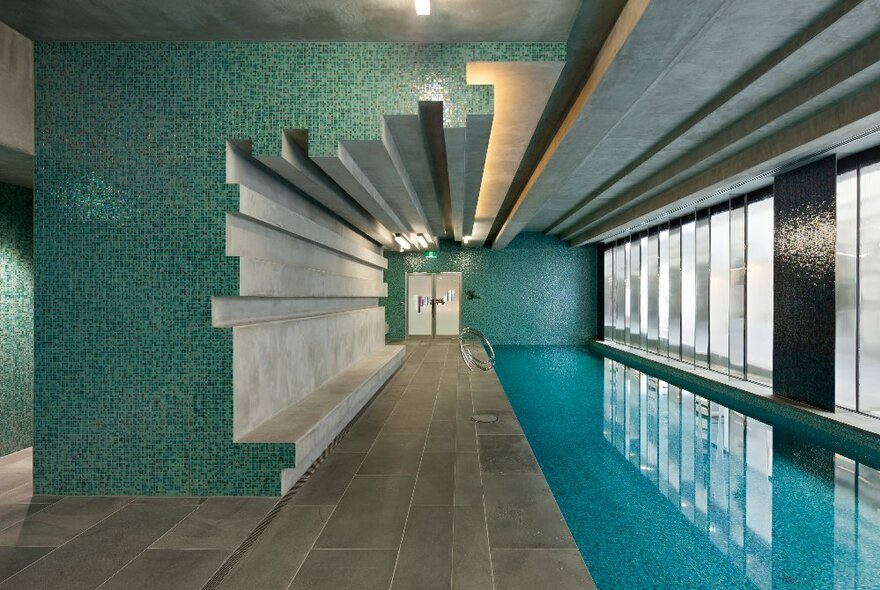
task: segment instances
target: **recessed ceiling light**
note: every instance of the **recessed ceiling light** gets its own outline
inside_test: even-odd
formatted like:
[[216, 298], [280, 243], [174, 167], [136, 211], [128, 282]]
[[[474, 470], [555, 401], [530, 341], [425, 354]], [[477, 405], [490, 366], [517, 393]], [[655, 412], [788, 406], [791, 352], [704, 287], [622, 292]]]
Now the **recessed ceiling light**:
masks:
[[468, 244], [468, 243], [470, 240], [471, 239], [470, 236], [463, 236], [463, 240], [462, 238], [463, 244]]
[[423, 234], [420, 233], [416, 235], [416, 243], [423, 248], [427, 248], [428, 246], [428, 241]]
[[400, 246], [401, 250], [408, 250], [412, 244], [408, 241], [402, 234], [398, 233], [394, 235], [394, 239], [397, 243]]
[[420, 16], [425, 16], [430, 15], [431, 11], [430, 0], [415, 0], [416, 14]]

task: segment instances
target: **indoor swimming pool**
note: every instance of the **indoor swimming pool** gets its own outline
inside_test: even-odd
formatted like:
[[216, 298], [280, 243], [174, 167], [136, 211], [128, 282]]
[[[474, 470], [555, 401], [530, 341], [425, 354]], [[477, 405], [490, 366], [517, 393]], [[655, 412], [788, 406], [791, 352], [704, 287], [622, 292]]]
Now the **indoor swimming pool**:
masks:
[[650, 376], [577, 347], [502, 347], [497, 348], [497, 373], [599, 589], [674, 588], [880, 588], [880, 478], [879, 465], [867, 466], [787, 431], [784, 425], [773, 426]]

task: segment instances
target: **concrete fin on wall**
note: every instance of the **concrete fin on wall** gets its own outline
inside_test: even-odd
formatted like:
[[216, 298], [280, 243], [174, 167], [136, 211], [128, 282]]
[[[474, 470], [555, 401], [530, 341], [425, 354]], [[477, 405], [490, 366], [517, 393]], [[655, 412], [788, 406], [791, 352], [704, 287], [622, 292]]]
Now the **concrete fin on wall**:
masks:
[[215, 296], [212, 301], [212, 325], [233, 330], [233, 439], [238, 442], [295, 442], [297, 464], [280, 476], [284, 493], [353, 418], [400, 365], [404, 348], [385, 346], [385, 309], [378, 306], [378, 298], [388, 294], [383, 274], [388, 263], [382, 254], [382, 244], [389, 239], [389, 231], [349, 197], [319, 166], [307, 158], [305, 133], [289, 129], [283, 136], [282, 157], [252, 157], [249, 142], [229, 142], [227, 153], [227, 181], [240, 184], [240, 211], [226, 213], [226, 255], [240, 258], [240, 283], [238, 296]]

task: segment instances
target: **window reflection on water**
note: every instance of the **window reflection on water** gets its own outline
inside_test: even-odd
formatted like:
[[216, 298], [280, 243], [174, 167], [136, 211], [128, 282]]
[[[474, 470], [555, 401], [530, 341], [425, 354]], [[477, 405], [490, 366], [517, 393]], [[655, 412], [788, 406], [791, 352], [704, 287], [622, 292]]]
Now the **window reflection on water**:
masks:
[[605, 359], [603, 435], [609, 444], [650, 482], [757, 588], [803, 587], [880, 588], [880, 472], [835, 453], [805, 446], [804, 440], [779, 432], [774, 447], [774, 429], [765, 423], [613, 361]]

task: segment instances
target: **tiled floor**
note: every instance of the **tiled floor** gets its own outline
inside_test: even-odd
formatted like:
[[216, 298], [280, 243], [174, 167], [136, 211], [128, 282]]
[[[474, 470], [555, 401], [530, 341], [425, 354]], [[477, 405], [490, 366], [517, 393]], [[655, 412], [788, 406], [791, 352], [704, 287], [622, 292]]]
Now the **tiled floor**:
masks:
[[[200, 588], [206, 583], [226, 589], [483, 589], [513, 590], [546, 587], [563, 590], [594, 586], [495, 374], [466, 371], [453, 342], [426, 341], [408, 344], [409, 358], [306, 483], [275, 510], [265, 526], [251, 532], [276, 503], [274, 498], [66, 498], [30, 496], [30, 456], [26, 451], [0, 460], [0, 588]], [[499, 415], [497, 423], [475, 424], [470, 418], [476, 411]], [[250, 532], [249, 542], [233, 554]]]
[[[506, 397], [494, 373], [468, 372], [458, 357], [457, 343], [442, 341], [408, 343], [409, 358], [315, 473], [279, 512], [271, 524], [223, 579], [219, 588], [361, 589], [484, 589], [513, 590], [546, 587], [558, 590], [594, 588], [588, 573]], [[476, 411], [498, 414], [495, 424], [475, 424], [470, 418]]]
[[66, 589], [153, 589], [200, 588], [275, 504], [277, 498], [148, 498], [32, 496], [32, 452], [28, 449], [0, 459], [0, 589]]

